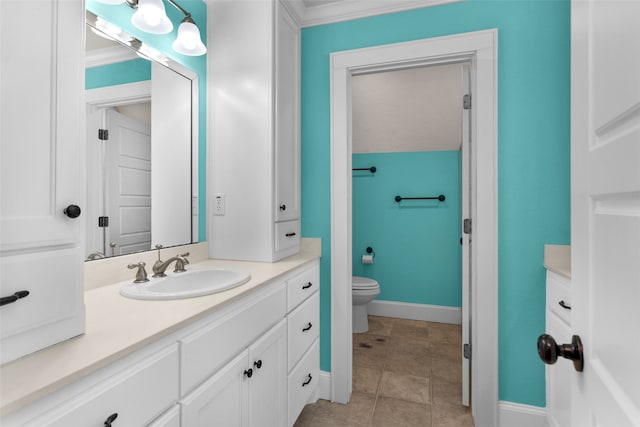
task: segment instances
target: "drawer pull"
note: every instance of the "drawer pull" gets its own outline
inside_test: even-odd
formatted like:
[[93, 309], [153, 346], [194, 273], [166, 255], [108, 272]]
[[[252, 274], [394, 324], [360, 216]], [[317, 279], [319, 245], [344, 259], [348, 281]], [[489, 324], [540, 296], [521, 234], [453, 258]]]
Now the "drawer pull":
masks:
[[0, 298], [0, 306], [8, 304], [15, 302], [19, 299], [23, 298], [29, 295], [29, 291], [23, 290], [24, 291], [19, 291], [10, 296]]
[[302, 285], [302, 289], [307, 289], [311, 287], [312, 287], [312, 283], [311, 282], [307, 282], [307, 284], [303, 286]]
[[302, 387], [306, 386], [306, 385], [310, 384], [310, 383], [312, 380], [312, 376], [309, 372], [308, 377], [308, 378], [304, 383], [303, 381]]
[[302, 331], [305, 332], [309, 330], [312, 328], [312, 323], [310, 322], [308, 322], [308, 324], [304, 329], [303, 327]]
[[285, 236], [288, 237], [292, 237], [296, 235], [296, 233], [294, 232], [290, 233], [286, 233]]
[[566, 304], [564, 300], [560, 300], [558, 304], [562, 307], [568, 310], [571, 310], [571, 306]]
[[249, 378], [251, 378], [253, 374], [253, 369], [249, 368], [249, 369], [244, 371], [244, 375]]
[[117, 413], [114, 413], [108, 417], [104, 422], [104, 427], [111, 427], [113, 422], [117, 419], [118, 415]]
[[262, 360], [257, 360], [259, 361], [255, 361], [253, 365], [258, 369], [260, 369], [262, 366]]
[[281, 204], [283, 205], [279, 205], [281, 206], [279, 207], [281, 211], [285, 211], [286, 210], [286, 206], [285, 204]]

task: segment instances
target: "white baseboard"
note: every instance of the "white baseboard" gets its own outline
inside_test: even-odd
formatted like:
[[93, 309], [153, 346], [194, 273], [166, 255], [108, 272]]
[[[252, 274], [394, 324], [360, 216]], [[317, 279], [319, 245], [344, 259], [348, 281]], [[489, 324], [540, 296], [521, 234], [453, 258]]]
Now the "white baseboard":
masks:
[[499, 427], [547, 427], [546, 409], [540, 407], [527, 405], [504, 401], [498, 401], [498, 407]]
[[457, 307], [440, 306], [423, 304], [394, 302], [395, 301], [383, 301], [375, 300], [369, 303], [367, 311], [371, 315], [425, 321], [454, 324], [461, 324], [462, 315], [461, 308]]

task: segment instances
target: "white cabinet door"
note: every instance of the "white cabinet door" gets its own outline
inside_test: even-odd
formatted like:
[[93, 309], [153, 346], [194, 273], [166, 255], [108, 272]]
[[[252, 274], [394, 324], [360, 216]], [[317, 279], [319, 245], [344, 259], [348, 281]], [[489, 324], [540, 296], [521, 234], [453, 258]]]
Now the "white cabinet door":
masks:
[[300, 80], [299, 76], [300, 58], [300, 30], [280, 1], [276, 1], [276, 73], [275, 148], [275, 213], [276, 221], [284, 221], [298, 219], [300, 215], [300, 158], [299, 125], [299, 94]]
[[250, 379], [247, 374], [249, 361], [248, 352], [245, 350], [230, 362], [187, 397], [181, 401], [181, 425], [191, 427], [208, 427], [215, 425], [230, 427], [248, 426], [248, 388]]
[[[81, 235], [84, 225], [84, 216], [72, 218], [62, 213], [67, 206], [76, 205], [83, 209], [84, 193], [82, 131], [84, 111], [81, 92], [84, 85], [83, 43], [84, 9], [82, 0], [32, 0], [28, 6], [29, 26], [16, 17], [25, 14], [25, 2], [17, 0], [3, 0], [0, 4], [0, 54], [2, 58], [0, 121], [0, 275], [0, 297], [10, 297], [20, 291], [29, 291], [28, 296], [0, 309], [2, 363], [81, 333], [84, 329], [84, 319]], [[65, 306], [48, 318], [40, 318], [35, 323], [24, 319], [36, 315], [52, 301], [45, 296], [53, 291], [64, 296]], [[47, 260], [54, 258], [56, 266], [46, 265]]]
[[284, 426], [286, 421], [286, 341], [285, 336], [286, 322], [284, 319], [264, 335], [249, 348], [250, 362], [253, 374], [249, 382], [249, 425], [253, 427], [268, 426]]
[[572, 152], [572, 287], [573, 291], [572, 320], [573, 333], [581, 337], [584, 348], [584, 372], [573, 372], [572, 425], [577, 427], [604, 426], [638, 426], [640, 422], [640, 370], [637, 365], [640, 354], [640, 342], [638, 338], [640, 287], [640, 74], [640, 1], [616, 1], [582, 0], [572, 2], [572, 76], [572, 122], [571, 126]]

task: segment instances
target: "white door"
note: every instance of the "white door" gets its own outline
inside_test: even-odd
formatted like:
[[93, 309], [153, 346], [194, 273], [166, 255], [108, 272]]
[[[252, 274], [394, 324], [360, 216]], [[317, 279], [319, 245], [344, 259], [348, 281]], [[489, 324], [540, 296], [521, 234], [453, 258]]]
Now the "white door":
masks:
[[572, 274], [573, 302], [572, 319], [573, 333], [580, 336], [584, 347], [584, 371], [573, 375], [572, 425], [583, 427], [594, 426], [613, 427], [640, 426], [640, 336], [638, 330], [640, 321], [640, 149], [640, 2], [628, 0], [581, 0], [572, 2], [572, 128]]
[[109, 131], [109, 138], [105, 145], [106, 157], [105, 173], [107, 185], [105, 206], [107, 210], [105, 215], [109, 217], [108, 235], [106, 245], [114, 243], [116, 256], [151, 249], [151, 132], [149, 126], [117, 112], [109, 107], [106, 111], [106, 127]]
[[[462, 258], [462, 341], [463, 345], [462, 370], [462, 405], [470, 406], [470, 385], [471, 329], [471, 297], [471, 258], [472, 243], [470, 226], [471, 226], [471, 147], [470, 141], [471, 129], [471, 109], [463, 105], [462, 116], [461, 170], [461, 216], [463, 221], [461, 232]], [[470, 64], [464, 64], [463, 69], [463, 94], [471, 96], [471, 85]], [[469, 220], [466, 226], [464, 220]]]

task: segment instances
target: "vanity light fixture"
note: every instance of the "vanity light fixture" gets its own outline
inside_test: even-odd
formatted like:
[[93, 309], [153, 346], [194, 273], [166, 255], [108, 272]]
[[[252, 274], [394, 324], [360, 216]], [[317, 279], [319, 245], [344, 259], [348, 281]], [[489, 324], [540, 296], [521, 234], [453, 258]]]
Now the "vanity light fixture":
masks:
[[178, 29], [178, 35], [172, 46], [175, 51], [181, 54], [189, 56], [197, 56], [204, 55], [207, 50], [205, 46], [202, 42], [199, 30], [192, 18], [190, 13], [183, 8], [173, 0], [98, 0], [103, 3], [114, 5], [125, 3], [136, 10], [131, 19], [132, 24], [141, 30], [151, 34], [165, 34], [170, 33], [173, 29], [173, 24], [165, 12], [164, 1], [169, 3], [185, 15]]

